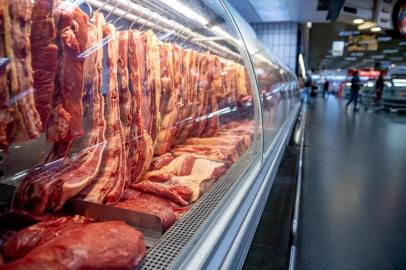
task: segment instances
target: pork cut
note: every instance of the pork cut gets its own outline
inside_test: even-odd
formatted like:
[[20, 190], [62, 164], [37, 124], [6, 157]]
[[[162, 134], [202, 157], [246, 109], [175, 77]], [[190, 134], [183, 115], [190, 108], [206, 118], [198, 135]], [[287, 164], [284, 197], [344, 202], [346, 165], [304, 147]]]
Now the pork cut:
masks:
[[50, 269], [68, 269], [72, 270], [87, 269], [132, 269], [139, 264], [145, 255], [145, 246], [143, 236], [140, 232], [120, 221], [110, 221], [97, 223], [83, 224], [76, 228], [64, 231], [61, 235], [34, 249], [27, 254], [22, 258], [13, 262], [0, 266], [0, 270], [17, 269], [31, 269], [35, 270]]
[[106, 24], [103, 28], [103, 33], [105, 38], [107, 37], [111, 38], [108, 43], [108, 63], [109, 81], [107, 99], [107, 120], [106, 135], [107, 145], [102, 158], [99, 172], [92, 184], [85, 189], [80, 195], [84, 200], [97, 203], [113, 204], [118, 202], [124, 190], [126, 184], [127, 168], [125, 146], [125, 138], [120, 119], [120, 112], [119, 95], [117, 77], [118, 49], [118, 44], [116, 36], [116, 28], [111, 24]]
[[28, 227], [12, 235], [4, 244], [1, 252], [7, 262], [22, 258], [33, 249], [42, 245], [56, 238], [68, 230], [79, 227], [80, 227], [93, 221], [91, 219], [80, 216], [66, 216], [38, 223]]
[[154, 195], [130, 189], [127, 189], [124, 194], [120, 202], [115, 205], [115, 207], [127, 209], [147, 214], [151, 214], [159, 217], [161, 221], [163, 231], [165, 231], [171, 227], [175, 223], [177, 219], [177, 212], [179, 211], [179, 207], [175, 205], [170, 201], [164, 198]]
[[[103, 54], [103, 49], [101, 48], [95, 52], [95, 57], [88, 59], [93, 59], [94, 71], [93, 77], [94, 81], [90, 93], [91, 105], [89, 111], [89, 121], [90, 131], [84, 139], [81, 151], [72, 157], [58, 160], [49, 164], [43, 164], [31, 170], [17, 189], [14, 197], [13, 204], [13, 208], [32, 207], [36, 212], [41, 213], [47, 209], [60, 210], [65, 202], [80, 192], [94, 180], [99, 171], [103, 153], [106, 147], [106, 139], [105, 137], [106, 123], [104, 119], [104, 101], [101, 92], [102, 60]], [[94, 18], [96, 27], [87, 29], [95, 32], [88, 36], [94, 37], [93, 43], [88, 46], [93, 46], [102, 40], [102, 27], [104, 23], [104, 19], [102, 14], [96, 13]]]
[[57, 67], [57, 55], [58, 49], [55, 43], [56, 37], [56, 33], [54, 17], [55, 0], [36, 0], [34, 4], [32, 15], [32, 28], [31, 43], [32, 62], [34, 85], [33, 83], [36, 107], [41, 118], [42, 123], [46, 123], [52, 108], [52, 103], [55, 86], [55, 79]]

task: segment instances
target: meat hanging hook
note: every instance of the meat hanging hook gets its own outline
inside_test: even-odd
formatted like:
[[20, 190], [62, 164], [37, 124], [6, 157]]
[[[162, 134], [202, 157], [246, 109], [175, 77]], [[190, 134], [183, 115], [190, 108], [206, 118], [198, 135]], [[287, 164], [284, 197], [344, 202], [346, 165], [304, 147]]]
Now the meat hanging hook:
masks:
[[117, 2], [113, 9], [105, 16], [106, 24], [110, 23], [111, 22], [107, 21], [110, 16], [112, 15], [119, 5], [120, 3], [118, 0]]
[[127, 0], [129, 9], [126, 11], [116, 19], [113, 21], [113, 25], [114, 25], [120, 20], [128, 14], [131, 13], [132, 9], [131, 1], [129, 0]]
[[[130, 24], [129, 29], [130, 30], [132, 30], [133, 26], [137, 23], [138, 23], [138, 18], [141, 16], [137, 15], [137, 18]], [[139, 8], [141, 10], [142, 7], [141, 6], [137, 4]], [[141, 13], [140, 11], [138, 12]]]
[[108, 4], [113, 0], [109, 0], [107, 1], [96, 10], [93, 12], [96, 13], [100, 12], [100, 10], [104, 8], [107, 4]]
[[145, 21], [141, 26], [139, 29], [140, 33], [146, 25], [150, 20], [152, 16], [153, 12], [153, 10], [152, 12], [149, 8], [148, 10], [149, 12], [147, 18], [148, 19], [144, 19]]

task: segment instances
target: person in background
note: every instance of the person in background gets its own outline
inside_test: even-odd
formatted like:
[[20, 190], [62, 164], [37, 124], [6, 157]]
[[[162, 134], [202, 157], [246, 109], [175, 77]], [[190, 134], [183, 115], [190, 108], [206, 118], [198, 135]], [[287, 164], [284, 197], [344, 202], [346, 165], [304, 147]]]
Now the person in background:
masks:
[[328, 89], [329, 91], [329, 81], [326, 79], [323, 86], [323, 98], [325, 98], [327, 92], [328, 95], [329, 94]]
[[311, 75], [309, 72], [306, 77], [305, 86], [305, 102], [309, 103], [310, 99], [310, 93], [312, 90], [312, 80]]
[[360, 87], [360, 79], [358, 75], [358, 71], [355, 71], [353, 76], [351, 80], [351, 96], [349, 100], [346, 105], [346, 109], [350, 104], [352, 102], [354, 102], [354, 112], [358, 111], [357, 105], [358, 99], [358, 94]]
[[384, 86], [384, 81], [383, 76], [381, 73], [376, 81], [375, 86], [375, 91], [376, 95], [375, 102], [377, 106], [378, 104], [379, 106], [382, 95]]

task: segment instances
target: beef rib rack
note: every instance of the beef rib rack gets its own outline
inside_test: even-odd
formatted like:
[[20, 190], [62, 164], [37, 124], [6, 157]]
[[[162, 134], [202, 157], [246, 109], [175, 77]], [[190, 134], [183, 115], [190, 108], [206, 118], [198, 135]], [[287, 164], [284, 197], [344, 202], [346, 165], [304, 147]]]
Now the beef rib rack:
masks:
[[[13, 201], [13, 208], [20, 208], [29, 206], [33, 207], [36, 212], [41, 213], [47, 209], [60, 210], [65, 202], [80, 192], [94, 180], [99, 170], [103, 153], [106, 147], [106, 139], [105, 137], [106, 123], [104, 119], [104, 102], [101, 92], [102, 60], [103, 54], [103, 48], [96, 50], [96, 56], [93, 63], [95, 65], [94, 72], [94, 82], [90, 92], [91, 100], [89, 119], [91, 129], [81, 151], [73, 157], [62, 160], [58, 160], [49, 164], [42, 164], [29, 172], [17, 189]], [[94, 44], [101, 41], [102, 37], [102, 27], [104, 23], [103, 15], [95, 12], [94, 17], [96, 28], [90, 28], [94, 32], [91, 36], [95, 36]]]
[[103, 28], [104, 37], [109, 39], [107, 48], [108, 54], [109, 88], [107, 98], [107, 124], [106, 133], [107, 145], [103, 155], [102, 161], [98, 175], [93, 183], [84, 190], [80, 195], [84, 200], [97, 203], [113, 204], [118, 202], [124, 190], [126, 183], [127, 169], [124, 132], [120, 120], [120, 113], [119, 94], [117, 80], [118, 46], [116, 35], [116, 29], [112, 24], [108, 23]]

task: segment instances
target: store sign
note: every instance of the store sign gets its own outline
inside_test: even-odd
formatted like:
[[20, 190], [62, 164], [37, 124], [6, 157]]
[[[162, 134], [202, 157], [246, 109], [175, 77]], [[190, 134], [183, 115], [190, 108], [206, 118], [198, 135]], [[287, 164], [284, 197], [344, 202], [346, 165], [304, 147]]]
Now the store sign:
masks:
[[343, 56], [344, 48], [345, 44], [344, 41], [333, 41], [332, 48], [332, 55], [335, 56]]
[[348, 50], [349, 52], [358, 51], [377, 51], [378, 49], [378, 43], [377, 39], [375, 35], [365, 34], [360, 34], [362, 35], [353, 36], [349, 36], [348, 43]]

